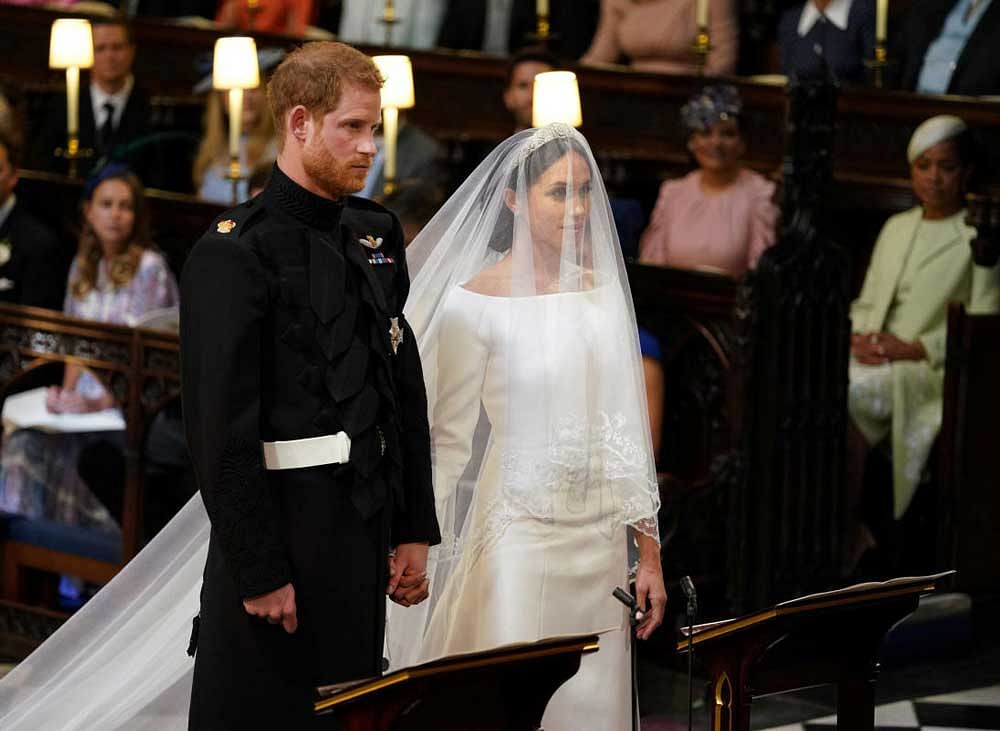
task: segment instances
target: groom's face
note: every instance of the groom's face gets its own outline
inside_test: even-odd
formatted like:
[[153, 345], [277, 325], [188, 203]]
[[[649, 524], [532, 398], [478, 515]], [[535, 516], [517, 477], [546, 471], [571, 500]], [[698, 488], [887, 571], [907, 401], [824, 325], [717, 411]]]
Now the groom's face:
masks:
[[343, 90], [339, 102], [333, 110], [315, 118], [309, 125], [303, 150], [303, 167], [312, 180], [334, 198], [359, 191], [364, 187], [366, 177], [377, 150], [374, 141], [374, 135], [380, 121], [380, 95], [378, 90], [348, 84]]

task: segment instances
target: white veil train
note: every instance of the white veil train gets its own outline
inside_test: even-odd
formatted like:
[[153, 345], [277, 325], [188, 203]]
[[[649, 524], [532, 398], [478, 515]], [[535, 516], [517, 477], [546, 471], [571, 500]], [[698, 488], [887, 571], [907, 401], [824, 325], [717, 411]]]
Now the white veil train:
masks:
[[[623, 262], [605, 191], [586, 140], [569, 126], [552, 125], [519, 133], [499, 145], [439, 211], [407, 252], [414, 279], [405, 311], [423, 357], [431, 420], [437, 505], [444, 543], [431, 551], [432, 599], [411, 609], [390, 605], [386, 651], [396, 669], [463, 645], [482, 650], [498, 638], [467, 635], [470, 607], [484, 611], [477, 624], [512, 626], [503, 601], [470, 602], [496, 583], [482, 569], [551, 562], [544, 581], [559, 594], [582, 583], [594, 589], [591, 599], [575, 597], [582, 618], [570, 619], [565, 599], [531, 608], [540, 612], [536, 629], [515, 632], [522, 641], [561, 631], [594, 631], [624, 622], [606, 584], [624, 580], [626, 526], [656, 538], [658, 499], [644, 398], [636, 325]], [[93, 729], [185, 730], [194, 662], [185, 654], [200, 590], [210, 528], [200, 495], [196, 495], [143, 551], [50, 638], [0, 682], [0, 728], [10, 731]], [[525, 585], [505, 585], [501, 576], [498, 589], [522, 595]], [[587, 547], [586, 560], [566, 562], [581, 546]]]

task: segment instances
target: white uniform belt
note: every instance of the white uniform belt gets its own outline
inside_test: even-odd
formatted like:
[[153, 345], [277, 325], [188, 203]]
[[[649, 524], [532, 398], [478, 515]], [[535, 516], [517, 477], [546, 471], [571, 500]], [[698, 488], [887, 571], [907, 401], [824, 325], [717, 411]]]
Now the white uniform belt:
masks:
[[346, 463], [349, 459], [351, 440], [344, 431], [336, 434], [293, 440], [262, 443], [265, 467], [269, 470], [295, 469], [330, 464]]

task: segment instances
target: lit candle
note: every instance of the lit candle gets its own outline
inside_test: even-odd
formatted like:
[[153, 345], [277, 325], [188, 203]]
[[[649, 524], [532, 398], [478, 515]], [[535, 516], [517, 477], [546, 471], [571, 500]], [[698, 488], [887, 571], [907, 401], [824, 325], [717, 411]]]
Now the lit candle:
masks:
[[229, 150], [231, 159], [239, 159], [240, 151], [240, 143], [242, 120], [243, 92], [243, 88], [233, 88], [228, 91], [229, 113]]
[[536, 0], [536, 12], [538, 16], [543, 16], [547, 17], [549, 14], [549, 0]]
[[887, 33], [888, 0], [876, 0], [876, 42], [882, 44], [886, 41]]
[[74, 66], [66, 69], [67, 93], [67, 131], [69, 135], [76, 136], [78, 131], [78, 120], [79, 116], [78, 111], [79, 87], [79, 68]]
[[398, 108], [389, 106], [383, 109], [383, 131], [385, 155], [384, 166], [384, 180], [395, 182], [396, 175], [398, 122]]
[[696, 22], [699, 29], [706, 28], [708, 25], [709, 9], [709, 0], [697, 0], [696, 9]]

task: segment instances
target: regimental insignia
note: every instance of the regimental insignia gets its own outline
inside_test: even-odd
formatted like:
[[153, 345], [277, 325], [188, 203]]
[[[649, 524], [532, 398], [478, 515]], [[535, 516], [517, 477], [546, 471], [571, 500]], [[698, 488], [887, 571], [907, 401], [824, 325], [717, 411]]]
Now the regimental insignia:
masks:
[[235, 221], [231, 219], [225, 219], [217, 223], [217, 232], [223, 234], [228, 234], [232, 232], [237, 225]]
[[359, 242], [367, 248], [374, 250], [379, 248], [383, 244], [383, 239], [380, 237], [376, 238], [371, 235], [367, 235], [365, 238], [359, 239]]
[[390, 317], [390, 324], [391, 324], [389, 332], [390, 338], [390, 342], [394, 355], [397, 353], [399, 345], [403, 342], [403, 331], [400, 327], [398, 317]]
[[368, 258], [369, 263], [373, 265], [386, 265], [394, 263], [394, 258], [386, 255], [380, 251], [374, 251]]

